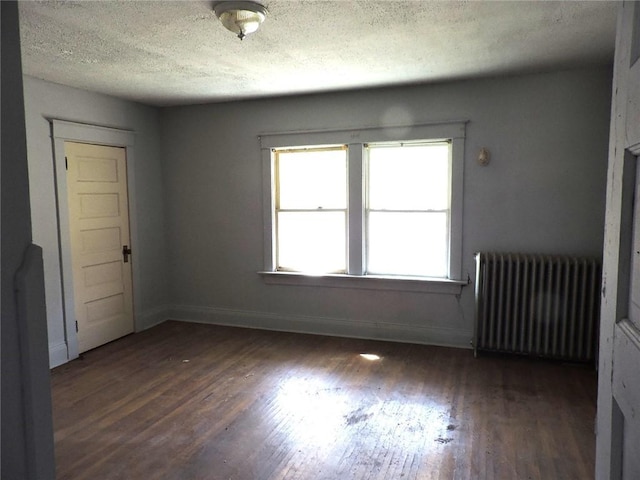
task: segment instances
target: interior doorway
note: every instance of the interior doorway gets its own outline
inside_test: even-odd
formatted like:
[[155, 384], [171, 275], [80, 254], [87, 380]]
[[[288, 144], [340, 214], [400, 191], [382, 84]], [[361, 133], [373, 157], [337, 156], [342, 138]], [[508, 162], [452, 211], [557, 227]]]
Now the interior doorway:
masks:
[[126, 148], [71, 142], [65, 142], [65, 155], [67, 178], [67, 191], [74, 298], [74, 308], [79, 354], [133, 332], [133, 297], [130, 256], [132, 252], [130, 246], [126, 161]]
[[[138, 241], [136, 211], [135, 150], [135, 133], [131, 131], [54, 119], [50, 119], [53, 144], [58, 222], [62, 306], [66, 348], [66, 358], [56, 359], [60, 364], [78, 357], [80, 353], [118, 337], [138, 330], [137, 322], [140, 316], [140, 302], [135, 301], [135, 294], [140, 288], [140, 262], [136, 262]], [[83, 252], [84, 258], [77, 263], [73, 251]], [[70, 195], [80, 196], [76, 206], [71, 205]], [[72, 227], [74, 214], [79, 227]], [[128, 214], [128, 219], [123, 219], [121, 213]], [[79, 209], [80, 213], [72, 214], [73, 209]], [[76, 283], [83, 285], [76, 290]]]

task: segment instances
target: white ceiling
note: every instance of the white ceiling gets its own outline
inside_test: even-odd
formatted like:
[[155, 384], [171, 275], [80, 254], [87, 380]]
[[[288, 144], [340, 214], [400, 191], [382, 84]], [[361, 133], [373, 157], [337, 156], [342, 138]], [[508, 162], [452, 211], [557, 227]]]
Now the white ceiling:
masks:
[[573, 1], [512, 1], [280, 0], [267, 1], [268, 17], [260, 29], [242, 41], [223, 28], [213, 13], [212, 1], [26, 1], [20, 2], [23, 73], [54, 82], [159, 106], [200, 103], [368, 87], [411, 84], [496, 75], [532, 72], [613, 62], [617, 2]]

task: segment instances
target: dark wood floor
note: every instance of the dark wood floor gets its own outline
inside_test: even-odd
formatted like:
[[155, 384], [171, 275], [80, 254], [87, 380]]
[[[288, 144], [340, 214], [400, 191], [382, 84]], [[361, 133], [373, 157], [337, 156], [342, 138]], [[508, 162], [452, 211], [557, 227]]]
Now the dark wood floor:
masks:
[[[168, 322], [150, 330], [130, 336], [90, 352], [52, 371], [55, 440], [58, 479], [158, 479], [175, 480], [204, 479], [506, 479], [583, 480], [593, 478], [596, 373], [590, 368], [517, 358], [488, 356], [475, 359], [469, 350], [292, 334], [173, 322]], [[376, 353], [382, 359], [372, 361], [362, 358], [359, 353]]]

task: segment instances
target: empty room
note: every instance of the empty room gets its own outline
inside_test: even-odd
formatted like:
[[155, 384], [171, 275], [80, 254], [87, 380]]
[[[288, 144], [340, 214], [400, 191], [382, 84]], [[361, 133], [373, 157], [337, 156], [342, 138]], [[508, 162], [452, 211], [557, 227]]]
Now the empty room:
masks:
[[640, 383], [634, 373], [640, 357], [640, 226], [637, 157], [640, 152], [640, 6], [635, 2], [315, 0], [231, 1], [48, 1], [2, 2], [2, 479], [149, 479], [639, 479]]

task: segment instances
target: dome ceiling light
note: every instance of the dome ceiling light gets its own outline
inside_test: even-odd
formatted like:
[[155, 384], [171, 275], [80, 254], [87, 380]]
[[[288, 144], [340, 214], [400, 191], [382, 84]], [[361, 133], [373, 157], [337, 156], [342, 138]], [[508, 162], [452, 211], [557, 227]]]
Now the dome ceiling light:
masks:
[[267, 9], [259, 3], [251, 1], [239, 1], [232, 0], [228, 1], [222, 1], [214, 5], [214, 12], [225, 28], [237, 35], [241, 40], [247, 35], [255, 32], [266, 17]]

